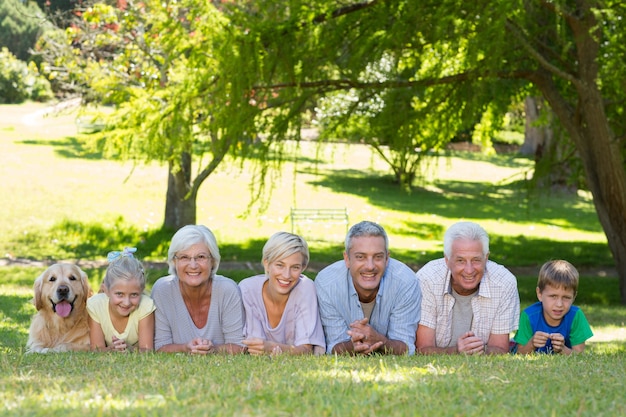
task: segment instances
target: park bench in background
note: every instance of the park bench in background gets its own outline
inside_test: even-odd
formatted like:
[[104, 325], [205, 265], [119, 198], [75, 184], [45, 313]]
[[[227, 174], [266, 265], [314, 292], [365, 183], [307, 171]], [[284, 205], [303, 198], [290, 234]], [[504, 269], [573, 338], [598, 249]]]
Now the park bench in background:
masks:
[[347, 208], [291, 208], [291, 213], [290, 213], [292, 233], [296, 233], [297, 225], [305, 225], [310, 226], [316, 223], [333, 224], [343, 224], [347, 233], [348, 229], [349, 219]]
[[101, 131], [105, 128], [105, 124], [102, 119], [98, 116], [90, 115], [85, 115], [77, 117], [75, 121], [78, 133], [93, 133]]

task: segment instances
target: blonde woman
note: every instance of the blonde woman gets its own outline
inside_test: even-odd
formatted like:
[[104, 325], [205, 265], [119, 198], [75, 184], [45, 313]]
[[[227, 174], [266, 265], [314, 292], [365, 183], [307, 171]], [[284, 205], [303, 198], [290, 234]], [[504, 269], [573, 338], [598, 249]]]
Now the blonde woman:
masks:
[[241, 280], [240, 285], [245, 312], [244, 343], [251, 355], [278, 354], [322, 354], [325, 350], [325, 340], [318, 309], [315, 287], [312, 280], [303, 275], [309, 260], [308, 244], [300, 236], [285, 232], [279, 232], [270, 237], [264, 246], [262, 260], [266, 273]]

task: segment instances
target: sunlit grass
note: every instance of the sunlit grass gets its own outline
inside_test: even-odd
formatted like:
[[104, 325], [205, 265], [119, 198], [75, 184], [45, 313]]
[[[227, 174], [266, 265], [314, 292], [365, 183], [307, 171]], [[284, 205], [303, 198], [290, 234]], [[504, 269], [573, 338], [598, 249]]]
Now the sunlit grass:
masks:
[[115, 416], [138, 415], [219, 415], [270, 415], [339, 416], [386, 415], [393, 416], [416, 415], [465, 416], [532, 415], [621, 415], [626, 409], [621, 399], [622, 378], [626, 369], [625, 352], [608, 347], [603, 353], [592, 352], [578, 357], [538, 356], [471, 357], [457, 356], [373, 357], [357, 358], [328, 356], [291, 358], [225, 357], [192, 357], [181, 355], [107, 355], [86, 353], [76, 354], [32, 355], [8, 354], [0, 358], [0, 397], [7, 415], [46, 415], [61, 412], [66, 416], [93, 415]]

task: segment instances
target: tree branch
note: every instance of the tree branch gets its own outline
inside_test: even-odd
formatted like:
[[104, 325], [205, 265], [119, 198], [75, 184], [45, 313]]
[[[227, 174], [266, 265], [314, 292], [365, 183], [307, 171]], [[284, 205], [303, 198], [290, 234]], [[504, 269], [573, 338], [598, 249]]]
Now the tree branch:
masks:
[[335, 10], [329, 15], [327, 14], [320, 14], [313, 18], [312, 22], [317, 24], [325, 22], [329, 18], [335, 18], [368, 8], [378, 3], [380, 0], [373, 0], [360, 3], [356, 3], [345, 6]]
[[577, 78], [553, 65], [533, 47], [518, 27], [510, 19], [506, 19], [505, 25], [508, 31], [519, 41], [521, 45], [529, 54], [533, 58], [544, 68], [553, 74], [574, 84], [578, 84], [579, 80]]
[[252, 89], [259, 90], [277, 90], [291, 88], [316, 89], [320, 92], [325, 92], [355, 89], [362, 90], [366, 89], [377, 90], [382, 90], [400, 88], [407, 88], [428, 87], [477, 80], [483, 78], [526, 79], [532, 75], [532, 71], [522, 71], [509, 72], [471, 71], [452, 75], [446, 77], [415, 80], [396, 80], [369, 82], [346, 79], [333, 79], [304, 82], [296, 82], [267, 85], [255, 85]]

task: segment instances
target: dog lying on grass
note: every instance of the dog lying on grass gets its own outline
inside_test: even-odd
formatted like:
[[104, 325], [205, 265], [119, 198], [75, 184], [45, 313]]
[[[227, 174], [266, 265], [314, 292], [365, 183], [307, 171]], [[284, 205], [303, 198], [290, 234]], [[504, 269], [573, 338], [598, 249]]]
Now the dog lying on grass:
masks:
[[88, 319], [86, 304], [87, 299], [93, 294], [88, 282], [86, 273], [77, 266], [72, 264], [57, 263], [49, 267], [35, 280], [33, 302], [38, 312], [32, 318], [27, 345], [27, 352], [45, 353], [50, 352], [79, 351], [89, 350], [90, 346]]

